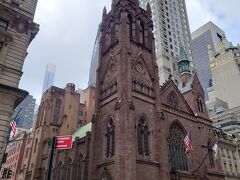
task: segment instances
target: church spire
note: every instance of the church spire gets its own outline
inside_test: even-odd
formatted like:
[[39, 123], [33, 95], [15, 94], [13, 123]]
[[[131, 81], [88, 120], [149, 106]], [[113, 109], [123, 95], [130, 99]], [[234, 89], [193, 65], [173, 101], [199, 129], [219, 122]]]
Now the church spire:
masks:
[[191, 74], [190, 67], [190, 61], [188, 59], [187, 54], [185, 50], [185, 49], [181, 43], [180, 48], [179, 55], [179, 59], [178, 64], [180, 76], [181, 75], [185, 74], [183, 73], [187, 73]]
[[185, 49], [182, 44], [180, 45], [179, 58], [178, 64], [180, 76], [180, 80], [182, 84], [182, 87], [185, 87], [188, 82], [192, 76], [190, 68], [190, 61], [188, 59], [187, 54], [185, 50]]

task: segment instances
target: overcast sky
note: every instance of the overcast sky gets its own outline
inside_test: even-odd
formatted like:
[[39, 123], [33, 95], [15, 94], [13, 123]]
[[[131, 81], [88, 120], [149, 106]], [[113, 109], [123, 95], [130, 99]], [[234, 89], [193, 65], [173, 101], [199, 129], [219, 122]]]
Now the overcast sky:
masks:
[[[39, 0], [34, 21], [40, 25], [40, 30], [38, 34], [31, 44], [28, 50], [29, 53], [25, 61], [23, 71], [24, 72], [20, 84], [20, 88], [25, 89], [39, 101], [41, 97], [42, 88], [46, 65], [49, 63], [56, 65], [55, 81], [54, 85], [62, 88], [65, 87], [66, 83], [71, 82], [75, 84], [77, 88], [81, 88], [83, 89], [87, 87], [89, 72], [91, 57], [99, 22], [101, 21], [102, 10], [105, 5], [109, 11], [112, 0]], [[240, 4], [240, 0], [186, 0], [191, 31], [195, 30], [204, 24], [211, 20], [224, 30], [228, 39], [236, 45], [240, 40], [240, 15], [239, 10]]]

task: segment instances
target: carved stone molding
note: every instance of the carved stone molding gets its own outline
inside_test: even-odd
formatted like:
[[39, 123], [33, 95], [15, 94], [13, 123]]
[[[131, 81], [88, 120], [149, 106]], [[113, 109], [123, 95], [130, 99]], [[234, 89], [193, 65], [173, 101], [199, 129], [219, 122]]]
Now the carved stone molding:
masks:
[[158, 115], [161, 120], [165, 120], [165, 117], [164, 112], [159, 112]]
[[137, 78], [133, 77], [132, 82], [132, 90], [138, 92], [149, 96], [153, 96], [154, 95], [154, 91], [152, 82], [148, 80], [140, 79], [142, 78]]
[[115, 80], [111, 81], [110, 83], [106, 83], [101, 87], [100, 96], [101, 100], [102, 100], [108, 97], [117, 92], [117, 81]]
[[92, 119], [93, 124], [97, 119], [97, 115], [95, 114], [93, 114]]
[[121, 100], [120, 100], [116, 103], [115, 108], [115, 110], [119, 110], [121, 107]]
[[2, 94], [1, 92], [0, 97], [0, 103], [3, 105], [8, 105], [13, 107], [17, 98], [13, 96], [9, 96], [5, 94]]

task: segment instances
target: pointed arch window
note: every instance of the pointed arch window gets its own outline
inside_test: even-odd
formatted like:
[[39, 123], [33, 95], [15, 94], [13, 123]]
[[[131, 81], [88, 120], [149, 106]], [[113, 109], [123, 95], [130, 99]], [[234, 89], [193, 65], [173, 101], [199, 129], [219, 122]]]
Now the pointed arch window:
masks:
[[60, 174], [60, 179], [58, 180], [65, 180], [66, 178], [66, 170], [67, 166], [66, 168], [67, 165], [65, 161], [64, 165], [63, 163], [60, 169], [61, 173]]
[[106, 132], [106, 157], [113, 157], [115, 152], [115, 128], [114, 123], [112, 118], [110, 118], [107, 123]]
[[212, 144], [210, 140], [209, 139], [207, 146], [208, 150], [208, 154], [210, 163], [210, 166], [213, 167], [215, 166], [214, 163], [213, 153]]
[[133, 36], [133, 23], [132, 16], [130, 15], [128, 15], [128, 20], [129, 32], [129, 36], [130, 42], [132, 40]]
[[141, 155], [145, 156], [149, 156], [149, 134], [150, 134], [147, 121], [146, 118], [147, 117], [142, 116], [139, 120], [137, 126], [137, 134], [138, 150], [138, 154]]
[[116, 39], [115, 25], [112, 21], [111, 26], [111, 43], [114, 43], [115, 37]]
[[84, 157], [83, 159], [83, 154], [80, 154], [78, 159], [77, 160], [77, 179], [79, 180], [83, 180], [83, 163]]
[[107, 180], [107, 178], [105, 174], [103, 174], [100, 180]]
[[70, 180], [71, 179], [72, 171], [72, 162], [71, 158], [68, 158], [67, 164], [66, 167], [66, 178], [67, 176]]
[[42, 126], [44, 118], [45, 108], [45, 103], [43, 103], [40, 108], [39, 114], [40, 114], [39, 126]]
[[60, 115], [61, 105], [62, 103], [60, 99], [57, 99], [55, 103], [54, 111], [53, 118], [53, 122], [55, 123], [59, 123], [60, 122], [59, 119]]
[[182, 170], [187, 171], [188, 169], [187, 158], [185, 153], [184, 140], [184, 133], [182, 129], [178, 124], [179, 123], [175, 123], [171, 125], [169, 133], [169, 156], [171, 167], [173, 171], [180, 170]]
[[62, 163], [60, 160], [56, 168], [55, 169], [56, 178], [55, 175], [53, 179], [55, 180], [59, 180], [60, 179], [61, 171]]
[[203, 113], [203, 105], [202, 100], [200, 96], [198, 96], [197, 103], [198, 111], [201, 113]]
[[169, 105], [175, 108], [178, 108], [178, 104], [177, 97], [176, 93], [173, 91], [169, 93], [171, 94], [168, 95], [168, 100], [167, 100]]
[[143, 23], [141, 21], [140, 24], [140, 43], [144, 45], [145, 45], [145, 28]]

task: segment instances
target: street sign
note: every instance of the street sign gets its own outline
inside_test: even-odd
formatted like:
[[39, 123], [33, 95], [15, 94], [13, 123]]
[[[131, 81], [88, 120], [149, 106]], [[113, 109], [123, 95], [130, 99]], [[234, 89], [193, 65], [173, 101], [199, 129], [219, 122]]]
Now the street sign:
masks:
[[13, 175], [13, 170], [9, 169], [8, 168], [7, 179], [8, 179], [12, 177]]
[[56, 136], [56, 141], [55, 148], [59, 150], [67, 149], [71, 149], [72, 147], [72, 136]]
[[8, 179], [12, 177], [13, 175], [13, 170], [9, 168], [4, 168], [2, 176], [2, 179]]

